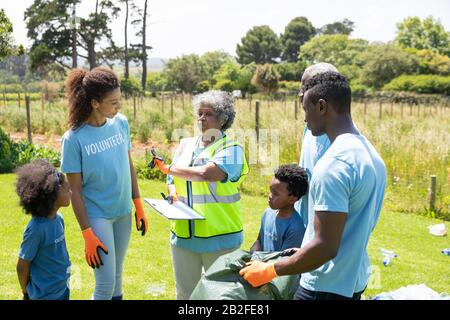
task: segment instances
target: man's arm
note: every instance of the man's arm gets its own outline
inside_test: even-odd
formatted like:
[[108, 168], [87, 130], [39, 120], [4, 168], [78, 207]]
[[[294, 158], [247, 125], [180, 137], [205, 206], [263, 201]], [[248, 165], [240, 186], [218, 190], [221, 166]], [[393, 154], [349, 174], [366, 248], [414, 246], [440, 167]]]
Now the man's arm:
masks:
[[303, 247], [298, 250], [294, 255], [286, 259], [282, 259], [275, 263], [275, 268], [277, 275], [299, 274], [312, 271], [318, 268], [335, 257], [338, 253], [342, 234], [345, 226], [347, 214], [343, 213], [331, 212], [315, 211], [314, 226], [315, 235], [313, 240]]

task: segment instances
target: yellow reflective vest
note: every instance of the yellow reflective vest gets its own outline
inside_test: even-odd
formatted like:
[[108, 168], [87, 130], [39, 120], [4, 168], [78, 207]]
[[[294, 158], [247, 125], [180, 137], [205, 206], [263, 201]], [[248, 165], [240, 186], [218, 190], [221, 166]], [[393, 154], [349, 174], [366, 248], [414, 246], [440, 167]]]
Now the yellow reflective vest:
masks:
[[[198, 238], [207, 238], [240, 232], [243, 230], [239, 187], [248, 171], [248, 167], [244, 154], [242, 158], [235, 161], [242, 161], [242, 169], [240, 178], [234, 182], [229, 180], [224, 183], [219, 181], [215, 182], [201, 182], [187, 181], [174, 176], [174, 182], [179, 199], [188, 205], [205, 218], [205, 220], [194, 220], [194, 236]], [[197, 157], [193, 157], [194, 151], [201, 137], [182, 139], [177, 153], [174, 158], [174, 164], [180, 166], [204, 166], [218, 152], [226, 148], [240, 145], [226, 136], [222, 138], [206, 147]], [[192, 237], [191, 225], [188, 220], [176, 220], [171, 222], [171, 230], [177, 237], [188, 239]]]

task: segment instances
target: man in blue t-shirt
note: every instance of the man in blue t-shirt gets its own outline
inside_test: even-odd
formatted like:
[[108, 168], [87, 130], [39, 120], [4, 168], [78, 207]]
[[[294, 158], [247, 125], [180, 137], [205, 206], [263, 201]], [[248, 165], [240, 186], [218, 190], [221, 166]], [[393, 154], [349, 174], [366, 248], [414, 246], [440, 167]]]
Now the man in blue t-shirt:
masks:
[[276, 171], [270, 183], [269, 204], [270, 207], [265, 210], [262, 217], [260, 231], [257, 239], [253, 245], [250, 251], [280, 251], [291, 248], [297, 248], [301, 245], [305, 231], [304, 224], [299, 214], [294, 208], [294, 204], [306, 193], [308, 185], [308, 178], [305, 170], [296, 165], [282, 165]]
[[350, 111], [351, 99], [351, 90], [346, 77], [334, 72], [327, 72], [316, 75], [303, 85], [303, 107], [308, 128], [314, 136], [320, 136], [325, 132], [332, 144], [314, 167], [310, 184], [310, 192], [315, 213], [309, 212], [308, 223], [302, 246], [293, 256], [280, 260], [274, 264], [270, 264], [254, 261], [239, 273], [254, 286], [259, 286], [270, 281], [278, 275], [302, 274], [300, 286], [294, 298], [304, 300], [331, 299], [359, 299], [367, 285], [370, 273], [370, 266], [367, 248], [369, 238], [378, 220], [384, 195], [386, 179], [386, 171], [384, 163], [371, 143], [357, 131], [353, 124]]

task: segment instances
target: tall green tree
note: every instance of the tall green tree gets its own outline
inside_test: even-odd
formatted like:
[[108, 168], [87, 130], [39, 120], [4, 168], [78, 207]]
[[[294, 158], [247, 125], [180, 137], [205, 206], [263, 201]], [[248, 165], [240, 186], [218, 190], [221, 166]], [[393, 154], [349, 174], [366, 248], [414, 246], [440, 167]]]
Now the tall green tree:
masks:
[[427, 49], [437, 52], [444, 55], [450, 56], [450, 32], [446, 31], [440, 20], [435, 20], [431, 15], [423, 20], [416, 16], [417, 17], [409, 17], [398, 23], [397, 26], [396, 44], [404, 48]]
[[1, 60], [8, 56], [12, 54], [14, 50], [14, 41], [12, 36], [13, 30], [13, 26], [12, 24], [6, 15], [5, 11], [2, 9], [0, 9], [0, 60]]
[[278, 57], [279, 59], [282, 49], [279, 37], [275, 33], [268, 25], [264, 25], [262, 26], [256, 26], [249, 30], [245, 36], [241, 40], [241, 44], [237, 44], [236, 54], [238, 62], [243, 65], [255, 62], [256, 64], [275, 63]]
[[361, 66], [356, 59], [358, 55], [366, 49], [368, 45], [368, 41], [361, 39], [352, 39], [345, 35], [338, 34], [340, 35], [324, 35], [313, 38], [302, 46], [300, 50], [300, 57], [301, 61], [309, 65], [319, 62], [327, 62], [336, 66], [339, 70], [342, 73], [351, 79], [358, 78]]
[[233, 63], [233, 57], [229, 54], [223, 51], [210, 51], [212, 52], [207, 52], [203, 54], [200, 58], [204, 66], [206, 74], [208, 76], [208, 80], [213, 86], [215, 83], [215, 77], [214, 79], [216, 73], [224, 64], [229, 63]]
[[149, 14], [148, 11], [148, 0], [145, 0], [143, 9], [138, 7], [134, 3], [132, 7], [138, 16], [138, 19], [133, 20], [132, 23], [133, 25], [138, 26], [138, 32], [135, 34], [142, 39], [140, 44], [132, 44], [134, 51], [131, 55], [136, 59], [136, 58], [140, 59], [140, 62], [142, 66], [142, 70], [141, 83], [142, 89], [145, 93], [147, 81], [147, 70], [148, 50], [152, 49], [152, 47], [147, 45], [147, 19]]
[[165, 68], [162, 73], [162, 76], [167, 79], [169, 87], [174, 89], [179, 90], [190, 93], [194, 92], [197, 86], [201, 81], [206, 80], [207, 76], [205, 71], [205, 67], [201, 60], [199, 56], [195, 54], [190, 54], [175, 58], [168, 61]]
[[[115, 45], [112, 39], [112, 35], [109, 25], [117, 15], [120, 9], [111, 0], [95, 0], [95, 10], [86, 17], [78, 17], [75, 22], [74, 11], [81, 0], [36, 0], [25, 10], [25, 19], [28, 31], [28, 36], [32, 41], [30, 52], [30, 65], [33, 70], [40, 69], [45, 69], [55, 64], [62, 68], [71, 68], [70, 59], [74, 60], [74, 41], [76, 41], [77, 51], [77, 56], [87, 60], [91, 69], [96, 67], [99, 62], [108, 62], [117, 58], [119, 54], [119, 50]], [[74, 23], [76, 27], [76, 37], [74, 37]], [[104, 47], [100, 47], [100, 43], [105, 43]]]
[[361, 72], [361, 83], [376, 89], [381, 89], [382, 87], [393, 79], [403, 74], [413, 74], [419, 71], [419, 63], [418, 58], [414, 55], [404, 51], [392, 44], [371, 44], [358, 58], [364, 65]]
[[294, 62], [298, 61], [298, 58], [300, 46], [304, 44], [316, 34], [316, 30], [310, 21], [305, 17], [296, 17], [290, 21], [286, 27], [284, 32], [281, 36], [281, 41], [283, 48], [282, 56], [283, 60], [290, 62]]
[[350, 35], [354, 30], [355, 23], [350, 20], [346, 18], [342, 21], [338, 21], [322, 26], [319, 30], [320, 34], [327, 35], [339, 34]]

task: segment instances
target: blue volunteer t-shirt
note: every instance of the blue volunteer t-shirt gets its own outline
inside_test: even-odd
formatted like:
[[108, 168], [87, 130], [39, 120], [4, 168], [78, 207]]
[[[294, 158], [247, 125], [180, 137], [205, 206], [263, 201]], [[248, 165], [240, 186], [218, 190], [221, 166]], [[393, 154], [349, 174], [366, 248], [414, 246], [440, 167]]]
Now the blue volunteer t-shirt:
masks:
[[82, 173], [82, 192], [85, 208], [89, 218], [104, 218], [109, 219], [130, 214], [131, 210], [131, 179], [128, 152], [131, 148], [130, 133], [127, 118], [119, 113], [114, 118], [106, 120], [105, 124], [100, 127], [96, 127], [86, 124], [76, 130], [69, 130], [62, 136], [62, 150], [61, 171], [65, 173]]
[[[323, 156], [330, 146], [331, 142], [326, 134], [318, 136], [313, 136], [311, 131], [305, 126], [303, 134], [300, 157], [299, 166], [306, 170], [308, 177], [308, 181], [311, 181], [312, 171], [318, 160]], [[308, 190], [304, 196], [300, 200], [296, 202], [295, 207], [300, 214], [306, 228], [308, 221], [309, 212], [314, 212], [310, 193], [308, 186]], [[357, 132], [359, 133], [357, 126], [353, 124]]]
[[[327, 135], [325, 134], [318, 136], [313, 136], [311, 131], [305, 126], [303, 134], [300, 157], [299, 166], [305, 169], [308, 176], [308, 181], [312, 181], [311, 180], [312, 171], [317, 162], [323, 155], [327, 150], [331, 144], [329, 139]], [[312, 206], [311, 196], [308, 190], [305, 195], [296, 202], [295, 207], [300, 214], [306, 228], [308, 221], [308, 212], [313, 211]]]
[[301, 218], [297, 211], [293, 210], [291, 217], [287, 218], [280, 218], [277, 214], [278, 211], [267, 207], [262, 216], [260, 229], [258, 239], [260, 243], [262, 251], [280, 251], [291, 248], [299, 248], [301, 245], [305, 231], [305, 227]]
[[64, 219], [58, 212], [54, 219], [33, 217], [28, 224], [25, 230], [19, 253], [19, 258], [27, 261], [31, 261], [30, 274], [30, 279], [27, 288], [27, 292], [31, 300], [43, 299], [53, 300], [61, 297], [69, 286], [70, 270], [71, 265], [66, 245], [64, 231]]
[[[188, 250], [200, 253], [204, 253], [211, 252], [238, 247], [243, 243], [243, 231], [231, 234], [212, 237], [207, 239], [201, 238], [197, 238], [193, 236], [195, 228], [194, 222], [190, 220], [192, 238], [188, 239], [179, 238], [171, 232], [170, 241], [172, 245]], [[229, 180], [233, 182], [239, 180], [242, 172], [242, 167], [243, 151], [241, 146], [232, 146], [221, 150], [214, 155], [209, 161], [214, 163], [226, 174], [226, 178], [220, 182], [224, 183]], [[194, 157], [196, 157], [205, 149], [197, 146], [194, 152]], [[167, 184], [173, 184], [173, 176], [167, 176]]]
[[[347, 134], [339, 135], [313, 169], [310, 190], [314, 210], [348, 213], [337, 256], [314, 271], [302, 274], [300, 285], [306, 289], [314, 291], [329, 292], [350, 297], [356, 292], [362, 291], [367, 285], [370, 274], [370, 263], [367, 248], [369, 238], [378, 220], [384, 195], [386, 182], [386, 169], [383, 161], [371, 143], [363, 135]], [[303, 242], [303, 246], [310, 242], [314, 237], [314, 229], [313, 224], [309, 222]], [[311, 222], [314, 218], [314, 211], [309, 211], [309, 218]]]

